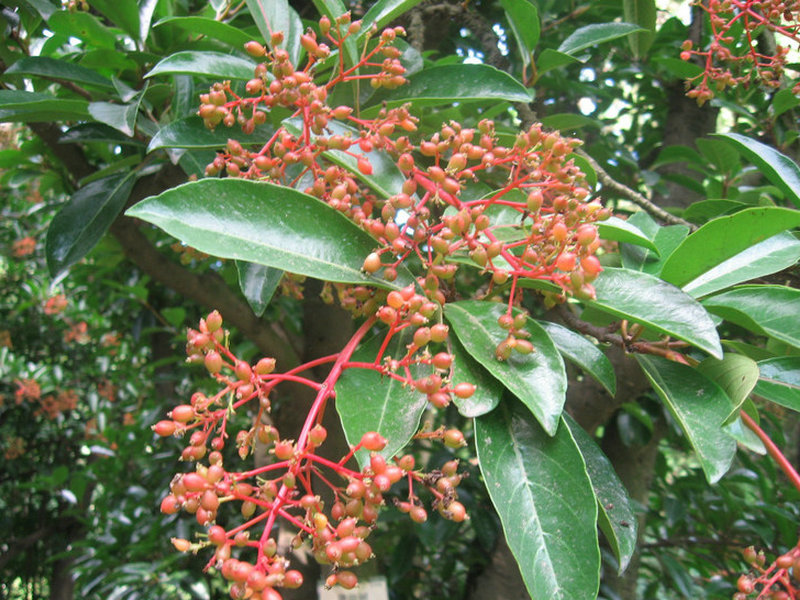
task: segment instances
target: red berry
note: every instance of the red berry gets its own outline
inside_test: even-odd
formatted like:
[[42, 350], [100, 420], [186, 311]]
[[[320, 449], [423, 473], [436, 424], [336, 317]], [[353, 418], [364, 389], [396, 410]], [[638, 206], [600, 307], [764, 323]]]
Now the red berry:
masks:
[[387, 443], [387, 440], [377, 432], [372, 431], [364, 434], [361, 439], [361, 443], [362, 447], [371, 452], [378, 452], [384, 449]]
[[458, 384], [457, 384], [453, 390], [453, 392], [458, 398], [465, 399], [471, 397], [474, 393], [477, 387], [471, 383], [463, 382]]
[[194, 418], [195, 414], [194, 406], [188, 405], [180, 405], [175, 407], [171, 413], [172, 418], [176, 421], [181, 423], [185, 423], [189, 421]]
[[165, 437], [169, 436], [175, 433], [178, 425], [175, 421], [169, 420], [162, 420], [157, 423], [153, 426], [153, 430], [157, 435]]

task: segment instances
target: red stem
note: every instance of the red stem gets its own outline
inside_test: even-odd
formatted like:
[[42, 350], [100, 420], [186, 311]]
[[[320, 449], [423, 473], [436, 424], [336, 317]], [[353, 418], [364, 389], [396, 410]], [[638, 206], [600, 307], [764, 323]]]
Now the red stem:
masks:
[[800, 490], [800, 476], [785, 456], [771, 439], [745, 411], [739, 411], [744, 424], [756, 434], [765, 446], [769, 454], [776, 462], [789, 479], [796, 489]]

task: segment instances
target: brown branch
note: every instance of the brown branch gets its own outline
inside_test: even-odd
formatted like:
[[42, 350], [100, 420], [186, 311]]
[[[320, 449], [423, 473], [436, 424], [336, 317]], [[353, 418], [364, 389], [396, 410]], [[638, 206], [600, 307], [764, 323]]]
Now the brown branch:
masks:
[[598, 180], [602, 183], [603, 187], [614, 192], [637, 205], [655, 217], [667, 223], [684, 225], [693, 230], [698, 229], [695, 225], [662, 209], [638, 192], [620, 183], [611, 177], [596, 160], [583, 150], [579, 148], [575, 151], [587, 161], [597, 174]]
[[53, 532], [51, 527], [45, 526], [21, 538], [13, 539], [9, 540], [6, 544], [9, 549], [4, 553], [0, 555], [0, 572], [13, 559], [18, 555], [37, 543], [39, 541], [50, 536]]

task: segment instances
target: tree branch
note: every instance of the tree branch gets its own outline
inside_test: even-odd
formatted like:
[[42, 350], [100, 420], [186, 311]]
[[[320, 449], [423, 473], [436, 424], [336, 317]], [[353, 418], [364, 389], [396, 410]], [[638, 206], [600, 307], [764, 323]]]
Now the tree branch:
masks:
[[575, 152], [585, 159], [595, 171], [599, 180], [605, 188], [614, 192], [637, 205], [655, 217], [667, 223], [684, 225], [693, 230], [698, 229], [695, 225], [662, 209], [638, 192], [618, 182], [609, 175], [598, 162], [582, 149], [578, 148]]

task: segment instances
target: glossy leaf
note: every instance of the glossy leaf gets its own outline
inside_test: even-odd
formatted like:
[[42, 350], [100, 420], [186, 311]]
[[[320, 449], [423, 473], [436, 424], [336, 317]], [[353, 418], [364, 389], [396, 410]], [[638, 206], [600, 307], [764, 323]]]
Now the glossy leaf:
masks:
[[562, 325], [546, 321], [536, 321], [545, 330], [561, 354], [590, 375], [608, 391], [611, 396], [616, 395], [616, 378], [613, 366], [604, 353], [593, 343], [581, 335]]
[[736, 451], [736, 443], [721, 427], [733, 408], [730, 400], [720, 387], [697, 370], [685, 365], [658, 357], [647, 355], [637, 355], [637, 359], [657, 393], [678, 423], [695, 451], [708, 481], [713, 484], [726, 473], [730, 466]]
[[532, 598], [554, 600], [589, 600], [595, 598], [598, 592], [600, 560], [597, 535], [597, 503], [582, 455], [568, 427], [562, 423], [553, 436], [549, 436], [522, 406], [515, 402], [504, 402], [497, 409], [475, 420], [475, 437], [479, 464], [488, 492], [500, 518], [508, 544], [518, 564], [521, 575]]
[[287, 0], [247, 0], [247, 5], [254, 20], [266, 43], [271, 46], [271, 33], [281, 31], [284, 35], [284, 40], [281, 46], [288, 52], [292, 64], [299, 67], [299, 60], [301, 52], [300, 37], [303, 32], [303, 25], [296, 11], [292, 8]]
[[370, 27], [374, 24], [379, 29], [383, 28], [396, 18], [403, 14], [422, 2], [422, 0], [378, 0], [372, 4], [362, 19], [362, 35], [369, 31]]
[[565, 53], [549, 48], [543, 50], [539, 55], [536, 61], [537, 73], [540, 75], [552, 69], [582, 61], [575, 57]]
[[100, 122], [108, 125], [130, 137], [134, 137], [136, 119], [138, 112], [141, 96], [137, 101], [126, 104], [115, 104], [107, 102], [94, 102], [90, 103], [88, 108], [89, 112], [94, 119]]
[[498, 318], [505, 313], [506, 307], [499, 303], [476, 301], [462, 301], [448, 304], [444, 308], [445, 315], [456, 336], [470, 355], [528, 407], [550, 436], [555, 434], [564, 405], [566, 390], [566, 376], [563, 361], [557, 349], [545, 331], [534, 321], [528, 319], [527, 330], [532, 334], [529, 339], [536, 349], [526, 356], [515, 352], [507, 361], [499, 361], [495, 355], [496, 346], [507, 337], [507, 333], [497, 325]]
[[83, 123], [70, 128], [60, 137], [59, 143], [92, 142], [99, 142], [126, 145], [143, 145], [140, 141], [131, 139], [120, 132], [104, 124], [95, 122]]
[[[340, 417], [347, 441], [351, 445], [357, 445], [365, 432], [376, 431], [387, 439], [387, 446], [379, 453], [387, 458], [393, 457], [407, 444], [420, 428], [420, 419], [428, 403], [426, 394], [418, 392], [414, 387], [370, 369], [358, 368], [347, 368], [336, 384], [336, 409]], [[379, 334], [360, 346], [353, 355], [352, 362], [374, 362], [384, 340], [383, 334]], [[395, 336], [387, 348], [387, 355], [403, 356], [410, 338], [402, 333]], [[368, 463], [370, 453], [361, 449], [355, 456], [362, 467]], [[425, 375], [420, 365], [411, 368], [413, 376], [419, 378]]]
[[742, 135], [734, 133], [716, 134], [730, 143], [746, 158], [756, 165], [768, 180], [783, 191], [787, 198], [796, 206], [800, 207], [800, 167], [792, 160], [772, 147]]
[[109, 49], [114, 49], [117, 37], [113, 31], [103, 25], [96, 15], [81, 11], [72, 12], [60, 10], [53, 13], [48, 20], [48, 28], [55, 33], [78, 38], [93, 46]]
[[71, 266], [83, 258], [96, 244], [105, 233], [123, 208], [135, 183], [137, 171], [129, 171], [94, 181], [76, 191], [69, 200], [54, 217], [47, 231], [46, 244], [47, 263], [51, 276], [56, 277], [62, 274]]
[[113, 0], [90, 0], [89, 4], [108, 18], [110, 22], [121, 28], [135, 40], [139, 39], [140, 27], [138, 3], [132, 1], [124, 2], [120, 2]]
[[505, 11], [508, 22], [517, 44], [524, 66], [531, 65], [532, 56], [540, 37], [540, 20], [536, 6], [528, 0], [501, 0], [501, 5]]
[[704, 300], [703, 304], [709, 311], [758, 334], [769, 336], [800, 349], [800, 291], [783, 286], [763, 285], [738, 286], [730, 291], [722, 293]]
[[639, 228], [632, 224], [616, 217], [612, 217], [604, 221], [598, 223], [598, 231], [601, 238], [608, 240], [623, 242], [637, 245], [649, 249], [658, 255], [658, 248]]
[[725, 354], [722, 360], [707, 358], [697, 366], [697, 370], [716, 383], [723, 389], [733, 404], [733, 408], [726, 420], [726, 424], [738, 416], [739, 409], [750, 394], [759, 378], [759, 367], [755, 361], [741, 354]]
[[772, 237], [749, 248], [714, 267], [682, 287], [683, 290], [696, 298], [713, 293], [743, 282], [748, 281], [781, 271], [795, 264], [800, 258], [800, 241], [787, 231]]
[[14, 74], [58, 80], [72, 81], [79, 84], [97, 87], [109, 90], [114, 89], [111, 80], [99, 74], [95, 71], [74, 63], [43, 56], [29, 56], [21, 59], [12, 64], [5, 71], [5, 75]]
[[719, 172], [723, 173], [730, 174], [741, 168], [741, 166], [738, 154], [730, 145], [721, 140], [710, 138], [698, 138], [695, 142], [698, 149], [701, 153]]
[[178, 16], [161, 19], [155, 24], [153, 28], [163, 28], [168, 25], [176, 27], [193, 35], [203, 35], [218, 40], [235, 48], [241, 50], [247, 42], [252, 41], [252, 36], [248, 35], [237, 27], [209, 18], [197, 16]]
[[240, 261], [236, 261], [237, 270], [240, 288], [252, 310], [258, 317], [262, 316], [270, 302], [284, 273], [280, 269], [258, 264]]
[[[186, 118], [174, 121], [164, 126], [153, 136], [148, 147], [148, 153], [160, 148], [183, 148], [206, 149], [217, 149], [225, 147], [229, 138], [236, 136], [242, 131], [237, 128], [228, 128], [221, 125], [212, 131], [205, 127], [201, 118], [197, 116], [191, 116]], [[275, 130], [268, 124], [257, 126], [252, 135], [254, 140], [261, 139], [268, 139]], [[246, 144], [246, 137], [241, 140]]]
[[759, 361], [760, 377], [754, 389], [755, 394], [772, 402], [796, 411], [800, 411], [800, 357], [792, 356], [788, 357], [782, 357]]
[[450, 341], [454, 358], [452, 368], [452, 384], [471, 383], [476, 386], [475, 393], [465, 400], [453, 395], [453, 401], [458, 408], [461, 415], [468, 418], [477, 417], [493, 410], [499, 403], [504, 390], [502, 384], [489, 374], [487, 370], [478, 363], [472, 357], [464, 348], [456, 336], [451, 336]]
[[66, 99], [59, 98], [43, 93], [12, 90], [0, 90], [0, 122], [19, 122], [23, 123], [49, 121], [60, 122], [74, 120], [89, 120], [88, 102], [84, 100]]
[[530, 93], [521, 83], [506, 73], [485, 64], [459, 64], [457, 65], [446, 65], [427, 68], [410, 77], [408, 84], [402, 86], [385, 96], [376, 95], [376, 99], [386, 100], [388, 106], [395, 106], [409, 102], [413, 105], [431, 105], [448, 104], [454, 102], [489, 101], [530, 102]]
[[598, 508], [598, 523], [618, 561], [620, 574], [626, 569], [635, 550], [637, 540], [638, 522], [626, 489], [616, 473], [610, 461], [587, 432], [566, 413], [563, 420], [568, 427], [583, 457], [594, 492]]
[[181, 51], [166, 57], [158, 62], [144, 77], [150, 78], [158, 75], [179, 74], [200, 75], [214, 78], [248, 80], [253, 78], [255, 65], [252, 61], [236, 56], [210, 51]]
[[295, 273], [330, 281], [368, 284], [388, 288], [401, 287], [409, 283], [402, 271], [397, 281], [391, 284], [377, 277], [366, 275], [361, 269], [365, 257], [376, 248], [376, 241], [343, 215], [317, 199], [292, 189], [269, 183], [235, 179], [205, 179], [168, 190], [157, 196], [146, 199], [128, 210], [126, 214], [155, 224], [171, 235], [207, 254], [262, 264]]
[[594, 283], [596, 291], [596, 299], [589, 304], [618, 317], [638, 322], [660, 333], [668, 335], [687, 342], [718, 358], [722, 357], [721, 345], [714, 323], [702, 305], [676, 287], [648, 274], [632, 270], [606, 267]]
[[[326, 157], [336, 164], [348, 170], [384, 198], [400, 193], [406, 178], [398, 168], [395, 161], [384, 150], [374, 149], [366, 153], [354, 148], [348, 153], [338, 150], [329, 150], [324, 153]], [[328, 135], [340, 135], [354, 139], [358, 139], [358, 131], [332, 119], [327, 126]], [[300, 136], [302, 130], [302, 123], [298, 118], [286, 119], [283, 124], [290, 133]], [[358, 167], [358, 157], [362, 157], [368, 160], [372, 168], [372, 173], [365, 175]]]
[[578, 28], [565, 39], [558, 48], [559, 52], [573, 56], [586, 49], [595, 47], [599, 44], [629, 35], [636, 32], [648, 32], [637, 24], [627, 23], [614, 23], [593, 24]]
[[626, 222], [637, 227], [654, 243], [658, 250], [658, 254], [652, 252], [639, 246], [622, 243], [619, 247], [623, 266], [627, 269], [635, 270], [658, 276], [666, 260], [685, 238], [689, 233], [689, 227], [682, 225], [674, 225], [665, 227], [659, 226], [645, 211], [640, 211], [633, 214]]
[[635, 58], [639, 59], [646, 56], [647, 52], [652, 44], [655, 34], [657, 10], [655, 0], [623, 0], [623, 17], [626, 22], [638, 25], [648, 31], [639, 33], [635, 33], [628, 37], [628, 41]]
[[686, 238], [666, 260], [660, 274], [661, 278], [677, 286], [682, 287], [719, 264], [735, 256], [746, 249], [783, 231], [800, 225], [800, 211], [777, 207], [755, 207], [740, 211], [732, 215], [717, 218], [707, 223]]

